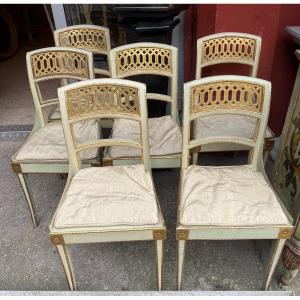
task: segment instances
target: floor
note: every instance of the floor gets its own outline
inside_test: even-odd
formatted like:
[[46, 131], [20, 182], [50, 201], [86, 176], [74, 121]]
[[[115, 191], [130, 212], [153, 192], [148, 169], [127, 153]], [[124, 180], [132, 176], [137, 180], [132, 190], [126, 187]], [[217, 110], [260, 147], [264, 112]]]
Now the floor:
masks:
[[[32, 48], [25, 45], [13, 59], [0, 63], [0, 74], [6, 74], [0, 77], [1, 92], [0, 97], [1, 108], [0, 115], [0, 191], [0, 225], [2, 229], [0, 237], [0, 290], [11, 291], [67, 291], [68, 286], [58, 255], [48, 239], [48, 226], [64, 187], [65, 179], [57, 175], [30, 175], [30, 182], [33, 190], [40, 224], [37, 228], [33, 228], [25, 200], [18, 181], [10, 166], [10, 158], [22, 143], [34, 120], [34, 112], [25, 67], [25, 52]], [[270, 246], [270, 242], [264, 240], [250, 241], [189, 241], [184, 269], [182, 289], [186, 291], [251, 291], [260, 290]], [[70, 250], [74, 265], [77, 285], [79, 291], [152, 291], [156, 289], [155, 255], [153, 242], [121, 243], [78, 245], [72, 246]], [[176, 213], [179, 173], [175, 170], [153, 171], [156, 189], [168, 230], [165, 248], [165, 260], [163, 278], [163, 290], [176, 290], [176, 250], [175, 235]], [[202, 162], [206, 164], [218, 164], [243, 163], [246, 157], [242, 154], [234, 156], [228, 155], [203, 156]], [[279, 292], [276, 282], [283, 268], [279, 265], [270, 289]], [[299, 275], [290, 288], [300, 296], [300, 279]], [[45, 46], [46, 42], [37, 46]]]

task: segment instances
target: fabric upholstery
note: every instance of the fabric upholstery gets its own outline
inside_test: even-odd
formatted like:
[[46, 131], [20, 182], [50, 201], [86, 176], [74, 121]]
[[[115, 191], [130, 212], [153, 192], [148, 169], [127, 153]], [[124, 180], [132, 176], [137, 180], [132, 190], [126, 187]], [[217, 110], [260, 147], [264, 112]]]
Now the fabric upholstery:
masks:
[[[255, 132], [256, 122], [256, 118], [250, 116], [236, 115], [216, 115], [199, 118], [195, 120], [195, 139], [200, 138], [218, 136], [231, 136], [249, 138], [253, 138]], [[268, 138], [272, 137], [272, 133], [269, 128], [267, 128], [265, 137]]]
[[[182, 137], [180, 129], [177, 123], [169, 116], [164, 116], [157, 118], [152, 118], [148, 119], [149, 133], [149, 141], [150, 155], [154, 156], [181, 153], [182, 149]], [[134, 141], [140, 141], [140, 127], [139, 122], [134, 120], [122, 119], [115, 119], [112, 130], [112, 138], [123, 138], [128, 139]], [[140, 156], [141, 154], [139, 149], [124, 147], [111, 147], [107, 155], [113, 158], [122, 157], [133, 157]]]
[[59, 104], [52, 113], [50, 117], [51, 120], [57, 120], [61, 119], [61, 115], [59, 107]]
[[138, 165], [88, 168], [80, 170], [73, 178], [65, 197], [60, 205], [54, 220], [54, 227], [59, 228], [95, 226], [144, 225], [158, 224], [158, 210], [154, 188], [150, 172], [146, 172], [143, 165]]
[[182, 171], [182, 198], [183, 204], [180, 217], [180, 223], [184, 225], [207, 225], [240, 226], [263, 225], [269, 224], [278, 225], [288, 225], [289, 223], [286, 215], [282, 209], [278, 200], [275, 194], [266, 181], [261, 173], [254, 171], [249, 165], [239, 166], [211, 167], [192, 165]]
[[[34, 132], [21, 148], [16, 157], [16, 160], [22, 161], [31, 160], [37, 161], [44, 160], [68, 160], [68, 154], [63, 130], [61, 121], [55, 121], [47, 124], [43, 127]], [[99, 129], [97, 120], [91, 120], [83, 122], [79, 122], [75, 124], [74, 129], [77, 142], [81, 142], [98, 139], [99, 135]], [[97, 157], [97, 149], [91, 149], [80, 152], [81, 159], [91, 159]]]

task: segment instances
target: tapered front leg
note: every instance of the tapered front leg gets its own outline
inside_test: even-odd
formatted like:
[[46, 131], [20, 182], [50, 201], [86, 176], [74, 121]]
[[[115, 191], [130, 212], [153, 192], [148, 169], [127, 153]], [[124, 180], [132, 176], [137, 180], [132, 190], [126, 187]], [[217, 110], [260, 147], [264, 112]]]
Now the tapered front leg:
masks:
[[178, 240], [177, 243], [177, 289], [180, 290], [181, 288], [182, 275], [184, 258], [185, 254], [185, 250], [186, 242], [185, 240]]
[[163, 262], [164, 240], [157, 240], [156, 242], [156, 246], [157, 264], [157, 279], [158, 289], [160, 292], [162, 285], [162, 274]]
[[71, 291], [76, 290], [76, 284], [73, 269], [71, 259], [68, 250], [65, 245], [56, 245], [57, 249], [61, 259], [64, 269], [68, 282]]

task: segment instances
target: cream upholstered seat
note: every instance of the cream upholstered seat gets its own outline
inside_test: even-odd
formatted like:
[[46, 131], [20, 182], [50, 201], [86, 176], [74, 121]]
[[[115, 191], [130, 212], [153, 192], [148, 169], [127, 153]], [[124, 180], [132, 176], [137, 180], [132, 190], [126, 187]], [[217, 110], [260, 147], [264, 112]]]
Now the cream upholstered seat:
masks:
[[192, 165], [182, 171], [182, 196], [183, 202], [179, 222], [183, 225], [247, 226], [272, 225], [289, 225], [289, 221], [279, 202], [278, 198], [261, 173], [253, 170], [250, 165], [217, 167], [208, 167]]
[[[172, 154], [181, 153], [182, 149], [182, 134], [177, 122], [174, 122], [170, 115], [157, 118], [152, 118], [148, 119], [149, 133], [149, 141], [150, 155], [154, 156], [159, 155], [165, 155]], [[111, 137], [114, 138], [126, 138], [131, 140], [138, 141], [140, 137], [139, 123], [133, 120], [123, 119], [116, 119], [113, 125]], [[136, 157], [141, 155], [140, 151], [137, 149], [122, 147], [110, 147], [108, 155], [113, 158], [122, 157]]]
[[[270, 105], [271, 84], [267, 81], [250, 77], [228, 75], [226, 76], [213, 76], [185, 83], [184, 88], [183, 144], [178, 212], [177, 219], [176, 238], [178, 242], [177, 269], [177, 288], [181, 289], [181, 283], [186, 242], [193, 240], [212, 240], [273, 239], [273, 246], [271, 252], [263, 287], [265, 290], [269, 285], [285, 242], [292, 234], [293, 230], [291, 217], [280, 202], [275, 193], [265, 173], [263, 161], [263, 149]], [[214, 144], [221, 145], [226, 144], [240, 145], [249, 150], [249, 161], [247, 165], [237, 166], [200, 166], [192, 164], [191, 157], [193, 150]], [[204, 125], [201, 135], [193, 134], [195, 120], [204, 120], [208, 118], [219, 120], [217, 132]], [[237, 128], [244, 120], [248, 120], [252, 133], [247, 127]], [[225, 124], [228, 117], [232, 122]]]
[[[235, 115], [217, 115], [215, 116], [209, 116], [201, 118], [195, 120], [195, 138], [209, 137], [221, 135], [222, 136], [226, 136], [231, 135], [237, 137], [241, 137], [252, 138], [255, 133], [256, 123], [256, 119], [252, 117], [247, 116]], [[267, 128], [265, 137], [268, 138], [272, 137], [273, 135], [269, 128]]]
[[[33, 132], [20, 149], [15, 158], [18, 161], [41, 161], [61, 160], [65, 161], [68, 160], [68, 156], [65, 139], [61, 122], [60, 120], [53, 122], [47, 124], [43, 127]], [[78, 142], [82, 142], [93, 139], [97, 139], [99, 135], [99, 130], [98, 123], [94, 120], [85, 122], [77, 123], [75, 127], [75, 134]], [[81, 159], [94, 159], [97, 155], [97, 149], [91, 149], [82, 152], [80, 155]]]
[[[50, 239], [56, 247], [61, 258], [69, 285], [72, 290], [76, 289], [76, 284], [70, 256], [68, 252], [68, 245], [73, 244], [113, 242], [122, 241], [137, 241], [150, 240], [155, 241], [157, 258], [156, 262], [158, 288], [161, 289], [163, 252], [163, 241], [166, 236], [166, 230], [152, 178], [149, 155], [147, 119], [146, 85], [132, 81], [119, 79], [97, 79], [68, 85], [59, 89], [58, 92], [63, 128], [69, 156], [69, 170], [67, 182], [59, 204], [49, 226], [50, 234]], [[125, 137], [119, 139], [109, 138], [105, 139], [101, 136], [97, 139], [93, 138], [89, 141], [75, 142], [72, 132], [76, 124], [84, 120], [100, 120], [104, 118], [109, 119], [125, 118], [139, 122], [139, 137], [136, 141]], [[118, 146], [122, 146], [141, 149], [141, 163], [136, 165], [112, 166], [105, 167], [99, 166], [84, 168], [77, 154], [90, 149]], [[125, 94], [132, 101], [124, 101]]]
[[[35, 122], [32, 131], [28, 137], [11, 159], [12, 169], [17, 175], [22, 187], [30, 211], [33, 224], [37, 225], [34, 203], [28, 177], [29, 173], [61, 174], [68, 173], [69, 164], [64, 135], [61, 122], [60, 121], [50, 122], [49, 117], [50, 111], [58, 105], [58, 97], [50, 99], [46, 97], [45, 88], [49, 82], [58, 79], [62, 81], [70, 80], [75, 81], [81, 81], [94, 78], [93, 63], [93, 56], [90, 52], [78, 49], [63, 47], [50, 47], [31, 51], [26, 54], [26, 62], [29, 82], [35, 109]], [[98, 124], [94, 121], [79, 123], [75, 126], [75, 133], [79, 134], [78, 141], [83, 142], [86, 138], [90, 138], [99, 136]], [[96, 165], [100, 163], [97, 154], [97, 150], [93, 149], [81, 153], [81, 157], [84, 161], [85, 166]]]
[[97, 168], [88, 168], [80, 170], [73, 178], [59, 209], [56, 215], [53, 226], [56, 228], [77, 227], [111, 226], [134, 225], [138, 226], [158, 224], [158, 209], [152, 179], [150, 173], [146, 172], [143, 165], [134, 165], [130, 166], [121, 166]]
[[[196, 79], [203, 78], [203, 69], [212, 67], [218, 64], [241, 64], [245, 66], [249, 66], [249, 76], [253, 77], [257, 77], [261, 47], [261, 37], [245, 33], [231, 32], [224, 32], [206, 36], [197, 40], [197, 52]], [[230, 130], [234, 136], [243, 137], [251, 137], [255, 129], [255, 120], [246, 116], [235, 116], [223, 115], [221, 116], [210, 116], [199, 120], [195, 120], [194, 127], [194, 133], [195, 137], [199, 137], [208, 132], [210, 136], [222, 135]], [[222, 151], [232, 151], [247, 150], [247, 148], [241, 145], [227, 144], [202, 145], [201, 152]], [[264, 161], [266, 164], [271, 148], [272, 150], [275, 141], [274, 134], [268, 126], [266, 132], [264, 148]], [[197, 149], [194, 149], [193, 160], [195, 164], [198, 159]], [[226, 89], [218, 92], [220, 93], [226, 93]]]
[[[166, 103], [168, 107], [167, 111], [171, 116], [166, 115], [159, 118], [150, 118], [148, 122], [149, 132], [150, 159], [152, 168], [175, 168], [180, 166], [181, 150], [181, 131], [178, 116], [177, 102], [178, 76], [178, 49], [172, 46], [158, 43], [135, 43], [118, 47], [111, 50], [109, 54], [109, 58], [112, 78], [129, 78], [140, 75], [163, 76], [168, 78], [169, 86], [169, 90], [168, 94], [152, 93], [148, 91], [147, 96], [148, 103], [154, 100], [162, 101]], [[141, 152], [137, 149], [130, 149], [123, 147], [115, 147], [112, 149], [106, 149], [103, 162], [107, 165], [118, 165], [126, 163], [138, 163]], [[130, 120], [115, 120], [112, 129], [112, 138], [131, 138], [135, 140], [139, 135], [137, 123]], [[131, 100], [128, 98], [124, 97], [124, 102]]]

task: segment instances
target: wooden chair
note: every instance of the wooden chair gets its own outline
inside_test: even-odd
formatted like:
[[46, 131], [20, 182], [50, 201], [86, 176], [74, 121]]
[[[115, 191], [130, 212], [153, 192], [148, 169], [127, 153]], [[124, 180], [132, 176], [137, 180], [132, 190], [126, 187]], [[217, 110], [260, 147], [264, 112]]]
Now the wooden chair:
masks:
[[[112, 78], [128, 78], [135, 75], [146, 75], [164, 76], [169, 78], [169, 85], [170, 95], [166, 95], [157, 93], [146, 93], [147, 101], [158, 100], [166, 102], [169, 106], [170, 115], [163, 116], [158, 118], [152, 118], [148, 119], [149, 129], [150, 159], [152, 168], [176, 168], [180, 166], [182, 137], [178, 117], [177, 100], [178, 78], [178, 61], [177, 48], [167, 45], [156, 43], [136, 43], [115, 48], [111, 50], [109, 56]], [[139, 150], [117, 147], [107, 149], [104, 160], [107, 165], [119, 165], [131, 163], [137, 163], [140, 159], [140, 154]], [[138, 124], [132, 120], [121, 119], [114, 122], [111, 134], [112, 138], [126, 138], [139, 139], [139, 131]]]
[[[109, 28], [93, 25], [76, 25], [74, 26], [70, 26], [56, 30], [55, 29], [54, 34], [55, 46], [60, 47], [69, 47], [81, 49], [85, 50], [90, 51], [94, 54], [94, 59], [96, 55], [105, 56], [107, 59], [108, 69], [96, 67], [94, 69], [95, 76], [110, 77], [110, 69], [109, 65], [108, 54], [111, 48]], [[57, 120], [61, 118], [58, 105], [51, 116], [51, 120]], [[68, 83], [65, 80], [64, 84]], [[111, 125], [107, 127], [111, 127]]]
[[[197, 40], [197, 52], [196, 75], [196, 79], [202, 78], [202, 72], [204, 68], [219, 64], [240, 64], [250, 66], [249, 76], [253, 77], [257, 77], [261, 46], [261, 37], [249, 34], [232, 32], [225, 32], [207, 36]], [[251, 136], [255, 129], [255, 119], [251, 117], [245, 116], [233, 117], [229, 115], [225, 116], [213, 116], [200, 120], [196, 120], [194, 130], [196, 137], [203, 130], [213, 135], [218, 134], [221, 129], [225, 135], [229, 130], [237, 136]], [[200, 150], [203, 152], [226, 151], [234, 151], [247, 150], [248, 148], [240, 145], [226, 144], [228, 145], [216, 144], [203, 146]], [[266, 162], [274, 145], [275, 139], [274, 134], [271, 129], [267, 126], [264, 147], [264, 161]], [[199, 149], [195, 149], [194, 162], [197, 162]]]
[[[264, 288], [268, 287], [285, 242], [291, 235], [293, 231], [292, 220], [274, 191], [264, 171], [263, 158], [263, 146], [269, 111], [271, 86], [269, 82], [255, 78], [240, 76], [214, 76], [186, 83], [184, 87], [183, 147], [176, 235], [178, 246], [178, 256], [177, 260], [178, 272], [178, 290], [181, 286], [184, 255], [187, 240], [213, 240], [270, 239], [274, 240], [272, 251], [264, 283]], [[237, 137], [229, 135], [205, 136], [194, 139], [191, 134], [192, 123], [195, 119], [209, 116], [227, 114], [227, 113], [254, 117], [257, 121], [255, 133], [252, 137]], [[208, 166], [190, 165], [190, 152], [196, 147], [217, 143], [231, 143], [245, 145], [251, 148], [248, 165], [232, 166]], [[228, 91], [222, 98], [221, 93], [224, 88]]]
[[[41, 84], [56, 79], [62, 79], [85, 80], [94, 78], [92, 53], [82, 50], [63, 47], [50, 47], [28, 52], [26, 56], [27, 69], [29, 81], [34, 103], [35, 111], [35, 123], [32, 131], [24, 143], [14, 155], [11, 162], [13, 171], [17, 174], [24, 192], [29, 208], [34, 225], [37, 225], [36, 215], [31, 191], [29, 187], [28, 174], [33, 173], [68, 173], [68, 156], [61, 121], [57, 121], [49, 122], [48, 109], [54, 107], [58, 104], [58, 98], [50, 99], [44, 99], [42, 91]], [[99, 125], [93, 121], [85, 124], [78, 124], [76, 128], [76, 135], [82, 142], [87, 138], [96, 137], [99, 133]], [[85, 165], [97, 164], [99, 162], [96, 151], [87, 151], [81, 155]]]
[[[163, 254], [163, 241], [166, 235], [166, 231], [162, 215], [156, 195], [151, 173], [149, 157], [146, 98], [146, 88], [144, 84], [126, 80], [112, 79], [97, 79], [83, 82], [71, 84], [58, 90], [63, 127], [67, 143], [70, 164], [67, 183], [63, 194], [50, 226], [50, 239], [57, 249], [62, 261], [71, 291], [76, 287], [71, 261], [67, 249], [67, 245], [82, 243], [96, 243], [122, 241], [155, 240], [157, 252], [158, 286], [161, 290], [161, 281]], [[74, 143], [74, 125], [83, 120], [91, 120], [97, 118], [124, 118], [139, 121], [141, 134], [139, 142], [127, 139], [94, 139], [84, 143]], [[80, 151], [113, 145], [138, 148], [142, 150], [141, 163], [136, 165], [83, 168], [78, 155]]]

